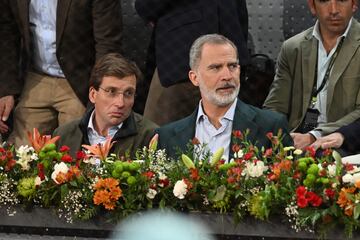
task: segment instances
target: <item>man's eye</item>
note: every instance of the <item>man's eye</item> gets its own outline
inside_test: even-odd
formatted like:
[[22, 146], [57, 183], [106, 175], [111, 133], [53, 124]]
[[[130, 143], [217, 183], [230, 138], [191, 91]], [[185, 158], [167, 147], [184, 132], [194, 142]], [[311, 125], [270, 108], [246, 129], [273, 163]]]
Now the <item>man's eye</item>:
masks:
[[128, 90], [123, 93], [125, 96], [126, 97], [130, 98], [134, 96], [135, 94], [135, 92], [130, 90]]
[[109, 94], [114, 95], [118, 94], [116, 93], [118, 92], [114, 89], [108, 89]]

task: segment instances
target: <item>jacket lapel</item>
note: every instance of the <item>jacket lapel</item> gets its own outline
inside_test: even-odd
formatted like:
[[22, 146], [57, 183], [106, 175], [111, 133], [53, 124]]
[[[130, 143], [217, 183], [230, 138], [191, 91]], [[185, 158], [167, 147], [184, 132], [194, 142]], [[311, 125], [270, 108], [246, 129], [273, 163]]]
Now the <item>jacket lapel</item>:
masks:
[[198, 107], [192, 114], [182, 121], [181, 125], [178, 125], [174, 130], [174, 136], [173, 140], [178, 144], [175, 145], [182, 146], [186, 146], [189, 142], [190, 140], [194, 138], [195, 134], [196, 124], [196, 120], [198, 109]]
[[[253, 121], [256, 115], [256, 111], [255, 113], [249, 106], [238, 99], [234, 116], [233, 128], [232, 131], [239, 130], [243, 133], [248, 129], [251, 131], [247, 137], [250, 141], [257, 139], [258, 126]], [[234, 153], [232, 149], [233, 141], [232, 134], [231, 137], [229, 156], [229, 159], [233, 158]], [[255, 142], [252, 143], [255, 144]]]
[[352, 25], [350, 28], [348, 35], [344, 40], [344, 42], [336, 59], [328, 81], [327, 96], [327, 115], [330, 109], [330, 105], [332, 102], [335, 87], [337, 82], [345, 70], [352, 58], [360, 44], [359, 39], [360, 33], [356, 30], [360, 27], [354, 25], [360, 25], [354, 18], [352, 21]]
[[57, 10], [56, 29], [56, 44], [58, 48], [59, 44], [59, 43], [63, 34], [64, 28], [68, 13], [69, 8], [72, 1], [73, 0], [58, 0]]
[[301, 44], [302, 64], [303, 67], [302, 72], [303, 91], [300, 90], [298, 91], [303, 93], [303, 111], [301, 112], [305, 113], [306, 112], [310, 102], [312, 90], [314, 85], [315, 73], [316, 75], [315, 70], [317, 63], [317, 53], [318, 43], [316, 39], [312, 35], [312, 31], [309, 31], [309, 34]]

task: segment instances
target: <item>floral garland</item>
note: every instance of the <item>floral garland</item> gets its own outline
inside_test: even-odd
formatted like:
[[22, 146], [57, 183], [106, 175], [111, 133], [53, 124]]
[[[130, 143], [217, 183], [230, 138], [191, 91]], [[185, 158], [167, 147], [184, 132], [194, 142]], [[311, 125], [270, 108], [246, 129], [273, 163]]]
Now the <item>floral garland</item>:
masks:
[[343, 165], [337, 152], [328, 149], [316, 156], [315, 149], [309, 148], [304, 152], [291, 146], [282, 146], [280, 131], [277, 135], [266, 134], [272, 145], [269, 149], [260, 149], [247, 140], [248, 132], [233, 131], [233, 147], [234, 157], [227, 163], [221, 158], [225, 149], [221, 148], [212, 155], [206, 150], [206, 146], [194, 139], [188, 146], [187, 151], [179, 154], [179, 159], [169, 159], [164, 150], [157, 150], [157, 135], [153, 138], [149, 146], [138, 150], [134, 160], [109, 154], [112, 144], [109, 138], [104, 145], [83, 146], [85, 150], [78, 152], [74, 158], [69, 155], [69, 147], [61, 146], [58, 151], [55, 143], [59, 137], [41, 136], [36, 129], [29, 136], [32, 146], [22, 146], [17, 149], [4, 143], [0, 148], [0, 207], [7, 207], [8, 214], [14, 214], [12, 207], [19, 204], [32, 206], [55, 207], [59, 217], [71, 223], [76, 219], [87, 220], [105, 211], [110, 219], [116, 221], [132, 213], [156, 207], [190, 211], [195, 210], [231, 213], [237, 222], [249, 215], [261, 220], [265, 220], [274, 215], [283, 215], [295, 230], [315, 231], [319, 234], [325, 234], [326, 230], [337, 224], [345, 226], [345, 233], [349, 238], [355, 229], [359, 227], [360, 205], [360, 168], [349, 164]]

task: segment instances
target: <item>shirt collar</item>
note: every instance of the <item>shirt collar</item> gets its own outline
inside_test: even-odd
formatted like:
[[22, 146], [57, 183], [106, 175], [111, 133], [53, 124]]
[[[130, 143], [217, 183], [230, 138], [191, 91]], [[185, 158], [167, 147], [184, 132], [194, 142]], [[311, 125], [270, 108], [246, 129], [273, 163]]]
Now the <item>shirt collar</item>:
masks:
[[[313, 29], [313, 33], [312, 34], [317, 40], [322, 41], [322, 38], [320, 32], [319, 25], [319, 21], [317, 20]], [[350, 29], [350, 27], [352, 23], [353, 18], [351, 18], [345, 31], [338, 39], [337, 41], [341, 41], [340, 40], [343, 36], [344, 38], [347, 37], [348, 33]]]
[[[87, 129], [92, 131], [93, 132], [99, 134], [97, 135], [101, 135], [95, 130], [94, 124], [95, 110], [93, 110], [90, 116]], [[122, 121], [119, 125], [114, 126], [110, 127], [108, 131], [108, 136], [109, 134], [112, 138], [114, 134], [110, 134], [113, 133], [115, 133], [122, 127], [123, 123]]]
[[[236, 98], [230, 107], [221, 119], [226, 119], [232, 121], [233, 121], [234, 116], [235, 112], [235, 110], [237, 102], [237, 98]], [[198, 110], [196, 121], [196, 123], [198, 123], [205, 118], [207, 118], [207, 117], [203, 109], [202, 104], [202, 100], [200, 100]]]

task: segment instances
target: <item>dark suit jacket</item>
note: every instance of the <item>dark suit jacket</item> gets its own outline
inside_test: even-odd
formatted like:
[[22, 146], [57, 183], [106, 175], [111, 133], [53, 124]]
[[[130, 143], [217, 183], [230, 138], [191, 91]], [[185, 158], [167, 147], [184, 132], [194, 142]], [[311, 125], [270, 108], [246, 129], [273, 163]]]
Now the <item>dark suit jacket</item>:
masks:
[[[247, 129], [251, 130], [248, 136], [248, 140], [260, 147], [270, 147], [271, 143], [266, 135], [269, 131], [277, 135], [278, 130], [282, 129], [284, 134], [283, 143], [285, 146], [289, 146], [293, 144], [292, 139], [289, 134], [287, 121], [284, 115], [268, 110], [262, 110], [250, 105], [244, 103], [240, 100], [238, 100], [235, 112], [233, 126], [233, 130], [240, 130], [243, 132]], [[189, 141], [195, 137], [195, 126], [198, 109], [196, 109], [190, 116], [162, 127], [156, 130], [159, 135], [158, 149], [166, 149], [166, 151], [170, 157], [176, 157], [176, 147], [179, 147], [182, 151], [186, 151], [186, 146]], [[229, 159], [233, 158], [233, 153], [230, 146], [230, 154]]]
[[[144, 118], [139, 114], [132, 112], [130, 116], [123, 122], [123, 125], [119, 131], [115, 135], [112, 140], [116, 141], [111, 151], [119, 156], [123, 156], [128, 150], [131, 157], [135, 157], [136, 150], [148, 145], [154, 133], [154, 129], [159, 126]], [[82, 144], [90, 145], [87, 133], [87, 129], [89, 121], [93, 108], [87, 111], [83, 118], [72, 121], [57, 128], [52, 135], [61, 137], [58, 142], [59, 147], [66, 145], [70, 147], [70, 155], [75, 156], [76, 152], [80, 150]]]
[[360, 152], [360, 119], [358, 119], [358, 120], [348, 125], [344, 126], [335, 131], [341, 133], [344, 137], [344, 141], [342, 146], [340, 147], [348, 154], [356, 154]]
[[[136, 0], [135, 7], [139, 15], [146, 21], [155, 23], [155, 27], [152, 42], [150, 43], [155, 44], [156, 54], [156, 63], [161, 84], [166, 87], [170, 86], [176, 83], [188, 80], [189, 62], [189, 51], [191, 46], [195, 39], [202, 35], [212, 33], [218, 33], [224, 35], [234, 42], [238, 49], [240, 64], [245, 65], [248, 61], [247, 39], [248, 27], [248, 15], [246, 5], [246, 0], [164, 0]], [[150, 51], [149, 54], [154, 54]]]
[[[101, 56], [110, 52], [120, 52], [122, 26], [120, 1], [110, 0], [58, 0], [57, 10], [56, 33], [56, 52], [57, 58], [66, 78], [78, 97], [85, 105], [88, 100], [88, 83], [91, 70], [96, 60]], [[0, 97], [8, 95], [19, 95], [24, 84], [23, 79], [23, 74], [28, 69], [30, 57], [32, 54], [32, 44], [30, 35], [29, 20], [29, 6], [30, 0], [0, 0], [0, 51], [1, 55], [0, 62]]]

